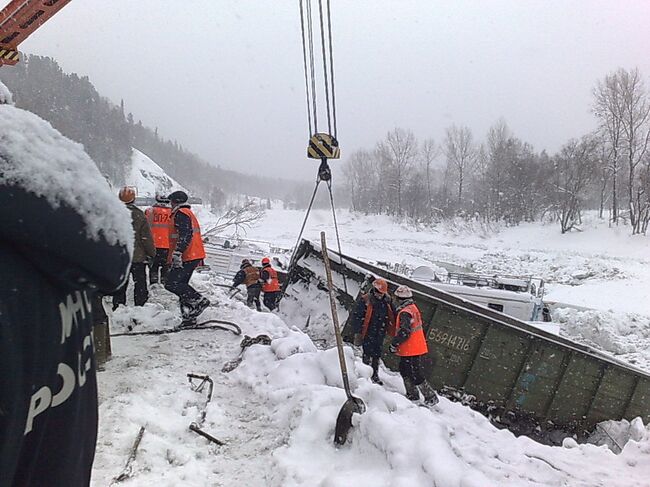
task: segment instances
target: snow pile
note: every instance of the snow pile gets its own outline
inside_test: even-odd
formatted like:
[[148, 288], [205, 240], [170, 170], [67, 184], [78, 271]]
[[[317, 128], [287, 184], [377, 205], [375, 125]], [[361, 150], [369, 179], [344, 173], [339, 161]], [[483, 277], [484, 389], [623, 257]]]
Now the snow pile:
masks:
[[188, 191], [177, 182], [166, 174], [162, 168], [146, 155], [133, 147], [133, 152], [131, 160], [131, 169], [126, 178], [126, 185], [137, 187], [137, 195], [153, 197], [158, 193], [167, 195], [173, 191], [179, 190]]
[[13, 101], [12, 94], [8, 88], [1, 81], [0, 84], [0, 104], [13, 104]]
[[626, 420], [616, 421], [605, 421], [597, 425], [596, 430], [589, 438], [589, 443], [597, 445], [605, 445], [616, 453], [620, 453], [625, 445], [631, 440], [638, 442], [642, 441], [646, 433], [645, 427], [641, 419], [637, 417], [630, 422]]
[[510, 251], [490, 251], [485, 253], [482, 260], [472, 263], [471, 268], [480, 273], [490, 275], [531, 275], [542, 278], [549, 283], [556, 283], [574, 286], [580, 285], [589, 280], [608, 279], [606, 280], [623, 279], [628, 277], [620, 268], [616, 261], [610, 257], [583, 256], [566, 253], [555, 255], [539, 251]]
[[73, 142], [62, 135], [48, 123], [33, 114], [10, 105], [0, 105], [0, 183], [19, 185], [36, 194], [45, 198], [55, 208], [63, 203], [75, 208], [85, 221], [87, 234], [91, 238], [96, 239], [102, 234], [110, 244], [122, 243], [127, 244], [130, 249], [133, 244], [133, 234], [129, 212], [112, 191], [95, 164], [84, 151], [82, 145]]
[[283, 349], [293, 340], [295, 353], [286, 358], [272, 349], [260, 347], [246, 351], [243, 364], [231, 375], [259, 395], [273, 412], [270, 418], [282, 429], [292, 430], [287, 445], [275, 451], [275, 464], [278, 469], [274, 485], [286, 487], [319, 485], [340, 487], [387, 486], [432, 486], [458, 487], [567, 485], [578, 486], [645, 486], [650, 467], [644, 459], [650, 451], [650, 432], [643, 427], [618, 457], [606, 448], [566, 441], [567, 448], [543, 446], [525, 437], [516, 438], [509, 431], [496, 429], [486, 418], [464, 406], [442, 399], [439, 405], [430, 410], [413, 404], [404, 397], [400, 379], [396, 374], [382, 369], [381, 374], [386, 383], [384, 388], [369, 382], [370, 368], [362, 364], [349, 346], [345, 348], [352, 389], [366, 403], [367, 413], [356, 417], [348, 445], [337, 450], [332, 442], [336, 415], [345, 401], [336, 350], [316, 351], [304, 346], [305, 338], [295, 331], [283, 338]]
[[632, 313], [620, 314], [606, 311], [592, 310], [580, 310], [569, 308], [560, 308], [553, 311], [553, 319], [561, 325], [561, 335], [612, 354], [623, 360], [646, 370], [650, 370], [650, 358], [647, 353], [650, 348], [650, 317]]

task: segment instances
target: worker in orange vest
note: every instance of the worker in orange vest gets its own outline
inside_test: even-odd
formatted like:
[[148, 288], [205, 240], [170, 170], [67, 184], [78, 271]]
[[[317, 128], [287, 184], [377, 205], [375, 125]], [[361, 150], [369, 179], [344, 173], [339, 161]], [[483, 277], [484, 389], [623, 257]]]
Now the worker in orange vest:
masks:
[[253, 303], [258, 311], [261, 311], [260, 296], [261, 291], [260, 276], [260, 272], [258, 268], [252, 265], [248, 259], [243, 259], [239, 270], [234, 277], [233, 282], [233, 288], [243, 283], [247, 288], [247, 305], [252, 308]]
[[262, 291], [264, 292], [263, 301], [265, 306], [272, 311], [278, 307], [279, 301], [281, 294], [281, 288], [277, 272], [271, 265], [269, 257], [264, 257], [261, 262], [263, 267], [260, 273], [260, 281], [262, 285]]
[[367, 365], [371, 365], [373, 371], [371, 379], [375, 384], [384, 385], [378, 375], [379, 365], [387, 330], [394, 322], [394, 314], [392, 304], [388, 294], [388, 284], [383, 278], [373, 279], [369, 290], [361, 294], [351, 318], [352, 329], [354, 333], [354, 346], [362, 346], [363, 352], [363, 362]]
[[188, 195], [182, 191], [174, 191], [168, 198], [172, 207], [172, 213], [173, 229], [170, 235], [170, 248], [168, 261], [170, 267], [165, 288], [179, 297], [183, 323], [190, 324], [196, 322], [196, 318], [209, 306], [210, 301], [188, 284], [195, 269], [206, 258], [198, 220], [187, 203]]
[[169, 251], [169, 237], [172, 232], [173, 224], [171, 217], [172, 211], [167, 198], [157, 193], [155, 197], [156, 202], [152, 207], [145, 209], [145, 215], [149, 224], [156, 249], [156, 253], [150, 265], [149, 272], [149, 280], [150, 284], [165, 284], [169, 266], [167, 262]]
[[428, 349], [423, 329], [423, 323], [420, 311], [414, 301], [411, 289], [407, 286], [402, 285], [397, 288], [394, 294], [397, 301], [396, 311], [397, 315], [395, 335], [389, 347], [389, 351], [401, 357], [399, 366], [399, 370], [404, 382], [407, 399], [419, 401], [419, 393], [422, 392], [426, 404], [433, 405], [439, 401], [435, 391], [425, 378], [422, 369], [421, 358], [428, 353]]

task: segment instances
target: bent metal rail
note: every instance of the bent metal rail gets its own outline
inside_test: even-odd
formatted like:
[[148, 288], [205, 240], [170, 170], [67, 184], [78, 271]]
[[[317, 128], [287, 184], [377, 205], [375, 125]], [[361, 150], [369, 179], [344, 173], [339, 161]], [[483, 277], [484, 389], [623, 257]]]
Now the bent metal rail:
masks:
[[[361, 284], [369, 273], [387, 280], [392, 292], [398, 285], [405, 284], [413, 289], [415, 299], [422, 313], [429, 350], [425, 365], [429, 381], [446, 396], [463, 400], [514, 431], [549, 442], [554, 442], [552, 431], [559, 430], [583, 436], [594, 429], [596, 424], [605, 420], [632, 419], [640, 415], [646, 424], [650, 419], [650, 374], [589, 347], [546, 332], [521, 321], [353, 258], [332, 253], [330, 260], [333, 271]], [[319, 245], [303, 239], [290, 272], [290, 280], [325, 282], [324, 272], [313, 259], [322, 260]], [[339, 286], [338, 299], [349, 309], [357, 296], [346, 294]], [[389, 367], [396, 367], [395, 359], [385, 352], [384, 359]], [[350, 330], [344, 329], [344, 334], [349, 340]]]

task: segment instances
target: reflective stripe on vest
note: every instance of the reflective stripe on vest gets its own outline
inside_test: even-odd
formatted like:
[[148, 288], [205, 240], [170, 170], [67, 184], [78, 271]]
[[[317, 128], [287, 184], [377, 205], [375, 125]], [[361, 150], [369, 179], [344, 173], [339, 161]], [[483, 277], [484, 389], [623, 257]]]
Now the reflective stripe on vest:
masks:
[[[191, 209], [187, 207], [181, 207], [174, 211], [179, 211], [190, 217], [192, 228], [192, 236], [189, 244], [182, 255], [183, 262], [201, 259], [205, 259], [205, 252], [201, 236], [199, 223]], [[170, 233], [170, 258], [177, 245], [178, 236], [174, 225], [172, 233]]]
[[269, 279], [264, 281], [261, 289], [265, 292], [273, 292], [280, 291], [281, 288], [277, 274], [277, 271], [270, 266], [263, 267], [263, 271], [267, 271], [269, 275]]
[[170, 235], [173, 229], [172, 212], [171, 208], [158, 206], [154, 206], [145, 210], [145, 214], [150, 227], [152, 236], [154, 241], [155, 248], [170, 249]]
[[423, 330], [423, 324], [420, 312], [414, 302], [402, 308], [398, 313], [396, 322], [397, 324], [396, 334], [399, 327], [400, 320], [400, 316], [403, 312], [407, 312], [412, 317], [411, 326], [411, 333], [405, 342], [399, 345], [397, 351], [397, 355], [405, 357], [423, 355], [428, 353], [428, 349]]

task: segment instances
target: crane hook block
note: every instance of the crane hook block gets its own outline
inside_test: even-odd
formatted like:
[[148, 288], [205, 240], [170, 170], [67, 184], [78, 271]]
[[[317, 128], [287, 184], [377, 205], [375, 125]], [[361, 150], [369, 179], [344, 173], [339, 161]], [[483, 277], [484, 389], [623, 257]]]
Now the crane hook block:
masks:
[[15, 49], [10, 48], [6, 48], [0, 45], [0, 65], [5, 64], [11, 65], [15, 65], [19, 60], [19, 52]]
[[310, 138], [307, 153], [308, 158], [323, 160], [322, 159], [340, 159], [340, 150], [337, 139], [331, 135], [326, 133], [316, 133]]

